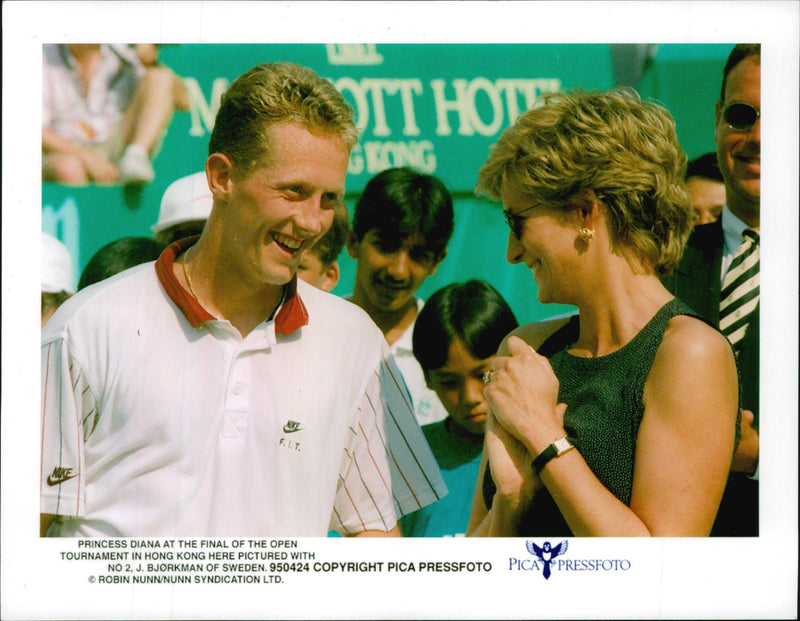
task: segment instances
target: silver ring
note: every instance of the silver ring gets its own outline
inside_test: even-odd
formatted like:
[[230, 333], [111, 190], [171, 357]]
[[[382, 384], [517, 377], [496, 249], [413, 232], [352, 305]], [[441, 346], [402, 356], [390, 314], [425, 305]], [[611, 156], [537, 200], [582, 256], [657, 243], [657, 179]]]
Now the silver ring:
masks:
[[483, 383], [487, 384], [491, 383], [494, 378], [495, 372], [493, 371], [488, 371], [484, 372], [481, 378], [483, 382]]

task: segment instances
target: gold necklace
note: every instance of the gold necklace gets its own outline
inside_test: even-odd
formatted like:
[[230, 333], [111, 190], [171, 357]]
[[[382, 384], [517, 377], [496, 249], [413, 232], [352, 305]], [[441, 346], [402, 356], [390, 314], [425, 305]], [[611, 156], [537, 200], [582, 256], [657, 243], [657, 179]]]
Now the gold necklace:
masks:
[[[186, 261], [189, 251], [188, 249], [181, 257], [181, 264], [184, 277], [189, 287], [190, 292], [199, 305], [203, 306], [198, 297], [193, 287], [187, 268]], [[282, 291], [277, 303], [270, 314], [269, 319], [273, 318], [278, 308], [282, 302], [286, 291], [285, 287], [283, 287]]]
[[200, 302], [191, 282], [186, 264], [186, 259], [188, 255], [189, 249], [183, 255], [181, 263], [184, 277], [189, 287], [189, 289], [192, 295], [197, 302], [202, 305]]

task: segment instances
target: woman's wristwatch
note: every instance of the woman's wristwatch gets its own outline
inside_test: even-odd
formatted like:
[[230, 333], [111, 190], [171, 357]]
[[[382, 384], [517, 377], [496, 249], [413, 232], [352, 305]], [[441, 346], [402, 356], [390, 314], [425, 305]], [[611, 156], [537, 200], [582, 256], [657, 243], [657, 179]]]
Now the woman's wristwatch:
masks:
[[565, 435], [564, 437], [557, 440], [552, 443], [541, 452], [532, 462], [532, 468], [537, 476], [548, 462], [574, 448], [574, 446]]

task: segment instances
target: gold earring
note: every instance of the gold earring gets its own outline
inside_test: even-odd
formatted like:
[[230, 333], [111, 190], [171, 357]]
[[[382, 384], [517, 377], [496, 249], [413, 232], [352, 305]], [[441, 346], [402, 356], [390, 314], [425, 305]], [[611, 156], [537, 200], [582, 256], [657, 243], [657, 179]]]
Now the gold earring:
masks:
[[579, 228], [579, 236], [584, 242], [588, 244], [593, 241], [594, 234], [593, 230], [589, 229], [585, 227]]

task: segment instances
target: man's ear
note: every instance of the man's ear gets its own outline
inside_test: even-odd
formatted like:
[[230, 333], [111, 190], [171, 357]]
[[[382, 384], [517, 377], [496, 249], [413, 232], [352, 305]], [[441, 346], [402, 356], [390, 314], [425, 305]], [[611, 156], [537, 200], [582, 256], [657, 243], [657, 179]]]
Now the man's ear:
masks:
[[231, 186], [233, 167], [231, 160], [225, 155], [221, 153], [213, 153], [207, 158], [206, 165], [206, 175], [210, 190], [214, 199], [224, 202], [227, 200], [231, 190]]
[[340, 269], [337, 261], [333, 261], [326, 269], [323, 274], [322, 284], [320, 288], [324, 291], [329, 292], [337, 285], [340, 277]]
[[447, 249], [445, 248], [438, 256], [435, 261], [429, 272], [429, 276], [434, 275], [440, 263], [443, 261], [447, 254]]
[[348, 254], [351, 258], [356, 259], [358, 258], [358, 254], [359, 242], [353, 230], [350, 230], [346, 243]]

